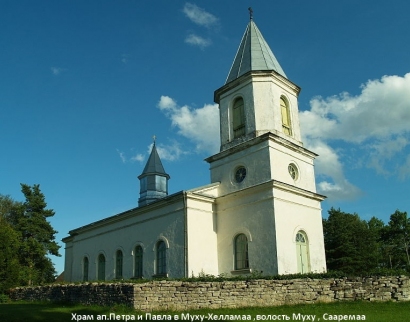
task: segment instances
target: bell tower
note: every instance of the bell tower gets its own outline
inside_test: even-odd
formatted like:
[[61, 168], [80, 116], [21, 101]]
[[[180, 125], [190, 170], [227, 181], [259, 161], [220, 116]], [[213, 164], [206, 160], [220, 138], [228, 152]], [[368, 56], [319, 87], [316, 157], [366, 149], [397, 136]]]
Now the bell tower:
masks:
[[221, 143], [220, 152], [228, 148], [268, 132], [274, 133], [298, 145], [302, 146], [298, 114], [298, 96], [301, 89], [289, 80], [255, 23], [251, 19], [246, 29], [224, 86], [216, 90], [214, 94], [214, 101], [220, 105], [220, 137]]
[[[244, 33], [227, 78], [225, 84], [214, 92], [214, 101], [219, 104], [220, 122], [220, 152], [206, 159], [210, 163], [211, 183], [218, 183], [217, 221], [218, 233], [218, 258], [220, 271], [225, 272], [230, 270], [232, 274], [250, 273], [254, 269], [271, 274], [305, 273], [313, 271], [322, 272], [326, 270], [321, 211], [321, 203], [326, 197], [317, 193], [314, 172], [314, 160], [318, 155], [305, 148], [302, 143], [299, 122], [298, 99], [300, 87], [290, 81], [253, 20], [251, 11], [251, 18]], [[229, 260], [232, 256], [231, 243], [236, 243], [238, 236], [247, 241], [246, 264], [233, 266]]]
[[214, 92], [214, 101], [219, 104], [220, 120], [220, 152], [206, 160], [211, 164], [211, 182], [221, 182], [220, 188], [224, 193], [228, 193], [274, 179], [311, 191], [316, 192], [313, 164], [313, 160], [317, 155], [303, 147], [300, 130], [298, 104], [298, 96], [300, 92], [300, 87], [289, 80], [281, 66], [253, 20], [251, 13], [251, 18], [247, 26], [227, 78], [225, 84]]

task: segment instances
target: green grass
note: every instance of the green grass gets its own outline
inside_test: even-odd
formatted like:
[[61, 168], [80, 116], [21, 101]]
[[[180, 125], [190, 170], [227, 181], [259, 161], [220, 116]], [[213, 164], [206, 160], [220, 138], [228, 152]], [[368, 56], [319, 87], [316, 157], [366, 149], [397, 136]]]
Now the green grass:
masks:
[[[0, 321], [20, 322], [43, 321], [56, 321], [60, 322], [72, 320], [72, 313], [76, 313], [78, 315], [93, 315], [95, 320], [97, 315], [102, 314], [116, 313], [117, 314], [130, 314], [131, 309], [120, 307], [109, 308], [109, 307], [92, 306], [61, 304], [52, 303], [46, 302], [42, 303], [36, 302], [13, 302], [5, 304], [0, 304]], [[119, 313], [125, 311], [128, 313]]]
[[[290, 317], [290, 321], [294, 321], [293, 314], [312, 315], [316, 316], [315, 321], [325, 321], [322, 314], [339, 315], [364, 315], [367, 321], [389, 322], [398, 321], [410, 321], [410, 302], [366, 302], [357, 301], [353, 302], [339, 302], [327, 304], [322, 303], [314, 304], [260, 308], [222, 309], [208, 310], [210, 309], [198, 310], [189, 310], [189, 314], [205, 315], [205, 322], [209, 312], [215, 315], [251, 315], [253, 320], [258, 315], [286, 315]], [[60, 322], [69, 321], [74, 321], [72, 318], [72, 312], [79, 316], [93, 316], [94, 320], [97, 320], [98, 315], [107, 314], [107, 318], [111, 312], [117, 315], [127, 315], [134, 314], [141, 315], [145, 317], [145, 313], [140, 312], [136, 312], [129, 308], [121, 306], [107, 307], [72, 305], [46, 303], [14, 302], [0, 305], [0, 321], [14, 322], [21, 321], [27, 322], [36, 321], [56, 321]], [[155, 312], [151, 314], [169, 314], [173, 316], [176, 314], [181, 318], [181, 313], [185, 314], [188, 312]], [[126, 319], [120, 319], [122, 322]]]

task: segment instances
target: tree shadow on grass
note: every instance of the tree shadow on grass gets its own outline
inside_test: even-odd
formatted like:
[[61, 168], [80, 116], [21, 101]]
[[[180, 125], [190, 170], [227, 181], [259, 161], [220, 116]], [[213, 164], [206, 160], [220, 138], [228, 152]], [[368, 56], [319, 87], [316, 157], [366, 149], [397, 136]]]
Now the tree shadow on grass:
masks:
[[97, 320], [98, 315], [106, 314], [108, 319], [110, 313], [121, 314], [116, 312], [108, 307], [85, 306], [81, 306], [62, 303], [57, 304], [53, 303], [28, 303], [14, 302], [16, 303], [0, 304], [0, 321], [15, 322], [20, 322], [43, 321], [47, 322], [54, 321], [62, 322], [80, 320], [87, 320], [86, 317], [89, 316], [89, 320]]

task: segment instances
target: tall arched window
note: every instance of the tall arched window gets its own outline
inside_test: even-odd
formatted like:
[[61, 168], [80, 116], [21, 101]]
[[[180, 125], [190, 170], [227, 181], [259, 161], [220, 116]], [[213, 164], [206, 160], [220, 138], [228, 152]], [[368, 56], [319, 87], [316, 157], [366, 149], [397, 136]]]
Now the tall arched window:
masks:
[[121, 250], [117, 250], [116, 255], [116, 263], [115, 278], [118, 279], [122, 279], [123, 277], [123, 254]]
[[167, 273], [166, 262], [166, 246], [164, 241], [159, 241], [157, 244], [157, 246], [156, 251], [157, 249], [156, 258], [156, 274], [159, 275], [164, 275]]
[[89, 262], [88, 257], [84, 257], [83, 262], [83, 280], [84, 282], [88, 281], [89, 277], [88, 278], [89, 266]]
[[105, 280], [105, 263], [106, 265], [105, 256], [102, 254], [101, 253], [98, 257], [98, 272], [97, 279], [100, 280]]
[[141, 246], [136, 246], [134, 252], [134, 262], [135, 266], [134, 277], [137, 278], [142, 278], [143, 268], [143, 250]]
[[282, 129], [285, 134], [290, 136], [291, 135], [292, 135], [291, 123], [290, 114], [289, 105], [283, 96], [280, 98], [280, 102], [282, 121]]
[[245, 117], [244, 106], [244, 102], [242, 98], [237, 98], [234, 102], [232, 110], [233, 128], [233, 134], [234, 138], [237, 138], [245, 134]]
[[297, 265], [298, 273], [306, 273], [310, 271], [309, 266], [308, 245], [307, 237], [305, 233], [302, 231], [298, 231], [295, 238], [296, 244]]
[[243, 234], [240, 234], [235, 237], [234, 243], [235, 265], [235, 270], [245, 269], [249, 269], [248, 248], [248, 241], [247, 237]]

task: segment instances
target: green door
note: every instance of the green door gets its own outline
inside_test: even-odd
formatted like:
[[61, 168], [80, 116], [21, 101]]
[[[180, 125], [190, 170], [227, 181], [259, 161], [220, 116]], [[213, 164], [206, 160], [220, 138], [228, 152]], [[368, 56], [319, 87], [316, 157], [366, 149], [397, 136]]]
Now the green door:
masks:
[[307, 240], [307, 239], [304, 233], [300, 231], [299, 231], [296, 236], [296, 247], [297, 263], [297, 267], [298, 273], [305, 273], [309, 272], [308, 247]]

